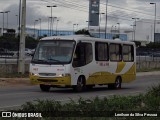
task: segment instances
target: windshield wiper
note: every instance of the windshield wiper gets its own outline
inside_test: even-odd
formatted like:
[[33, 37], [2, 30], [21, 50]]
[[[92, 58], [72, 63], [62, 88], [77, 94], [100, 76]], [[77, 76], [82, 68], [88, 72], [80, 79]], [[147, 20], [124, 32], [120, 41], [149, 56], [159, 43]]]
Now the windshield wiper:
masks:
[[47, 60], [52, 60], [58, 62], [62, 63], [61, 62], [61, 61], [56, 59], [50, 58]]
[[34, 62], [40, 62], [47, 63], [48, 65], [48, 61], [47, 60], [35, 59], [31, 61]]

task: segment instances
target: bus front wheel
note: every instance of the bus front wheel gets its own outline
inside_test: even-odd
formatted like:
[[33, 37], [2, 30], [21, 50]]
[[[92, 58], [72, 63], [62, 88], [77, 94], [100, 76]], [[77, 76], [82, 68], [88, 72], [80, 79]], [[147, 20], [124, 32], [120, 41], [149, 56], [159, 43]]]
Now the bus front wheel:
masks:
[[81, 76], [80, 76], [77, 81], [77, 84], [74, 88], [75, 91], [78, 92], [82, 92], [84, 90], [85, 86], [85, 78]]
[[50, 90], [50, 86], [48, 85], [46, 85], [40, 84], [40, 89], [43, 91], [48, 92]]

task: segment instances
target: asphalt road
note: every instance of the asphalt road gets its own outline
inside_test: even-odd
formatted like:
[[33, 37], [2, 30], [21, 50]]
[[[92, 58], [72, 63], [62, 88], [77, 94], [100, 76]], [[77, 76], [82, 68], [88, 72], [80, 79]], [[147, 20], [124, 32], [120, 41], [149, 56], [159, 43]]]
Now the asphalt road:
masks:
[[107, 89], [107, 86], [97, 86], [94, 88], [92, 90], [81, 93], [74, 93], [72, 89], [60, 88], [52, 88], [50, 92], [41, 92], [41, 89], [40, 91], [39, 86], [24, 86], [14, 87], [0, 88], [0, 110], [11, 109], [9, 108], [19, 107], [23, 104], [28, 101], [33, 101], [37, 99], [45, 100], [46, 99], [53, 99], [59, 101], [66, 102], [70, 100], [71, 99], [76, 100], [81, 97], [86, 98], [84, 99], [91, 98], [89, 99], [96, 97], [96, 96], [101, 97], [107, 97], [113, 95], [133, 95], [146, 92], [148, 88], [154, 85], [160, 84], [160, 75], [148, 75], [146, 76], [138, 76], [136, 80], [130, 83], [126, 83], [122, 84], [122, 89], [118, 90], [111, 90]]

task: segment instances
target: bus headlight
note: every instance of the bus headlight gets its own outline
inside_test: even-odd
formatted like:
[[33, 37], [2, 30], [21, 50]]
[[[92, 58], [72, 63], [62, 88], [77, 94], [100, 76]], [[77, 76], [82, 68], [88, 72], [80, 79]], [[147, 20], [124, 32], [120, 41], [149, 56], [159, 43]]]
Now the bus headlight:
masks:
[[58, 77], [67, 77], [71, 76], [70, 73], [65, 73], [67, 74], [59, 74]]
[[63, 74], [59, 74], [58, 77], [63, 77], [64, 75]]
[[31, 73], [29, 74], [32, 76], [37, 76], [39, 74]]

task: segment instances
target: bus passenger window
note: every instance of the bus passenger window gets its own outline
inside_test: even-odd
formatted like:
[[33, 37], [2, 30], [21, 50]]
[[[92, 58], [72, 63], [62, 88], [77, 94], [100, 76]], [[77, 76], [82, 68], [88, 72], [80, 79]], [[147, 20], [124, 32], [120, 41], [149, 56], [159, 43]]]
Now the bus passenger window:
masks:
[[110, 48], [109, 52], [110, 50], [110, 60], [113, 61], [121, 61], [122, 60], [122, 56], [121, 53], [122, 55], [122, 50], [120, 49], [122, 49], [120, 44], [115, 44], [111, 43], [113, 44], [110, 44], [109, 50]]
[[134, 49], [132, 45], [123, 45], [123, 61], [127, 62], [131, 62], [134, 61]]
[[109, 57], [108, 56], [108, 44], [106, 43], [100, 42], [96, 42], [95, 45], [95, 57], [96, 61], [108, 61]]

